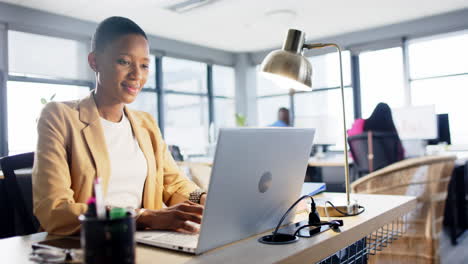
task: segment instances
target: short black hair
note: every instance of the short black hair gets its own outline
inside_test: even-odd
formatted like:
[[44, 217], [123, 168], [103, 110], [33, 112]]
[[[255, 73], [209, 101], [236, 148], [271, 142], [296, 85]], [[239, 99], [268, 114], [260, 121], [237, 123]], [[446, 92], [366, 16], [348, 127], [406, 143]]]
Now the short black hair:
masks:
[[147, 39], [146, 33], [133, 21], [124, 17], [114, 16], [106, 19], [101, 22], [96, 29], [92, 39], [92, 51], [97, 51], [102, 52], [107, 45], [118, 38], [125, 35], [130, 34], [135, 34], [140, 35]]
[[289, 112], [289, 109], [285, 107], [282, 107], [278, 109], [278, 113], [281, 112]]

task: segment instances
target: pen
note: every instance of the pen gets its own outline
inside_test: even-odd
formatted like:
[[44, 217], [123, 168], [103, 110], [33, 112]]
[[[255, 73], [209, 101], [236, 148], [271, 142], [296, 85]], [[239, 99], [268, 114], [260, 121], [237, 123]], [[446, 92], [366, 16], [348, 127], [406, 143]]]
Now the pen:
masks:
[[100, 182], [100, 178], [96, 178], [95, 182], [94, 183], [94, 188], [96, 201], [95, 202], [97, 217], [99, 219], [105, 219], [106, 217], [106, 212], [103, 198], [102, 187]]
[[96, 211], [96, 199], [94, 197], [92, 197], [87, 200], [88, 209], [85, 215], [88, 217], [96, 218], [95, 217], [97, 216]]

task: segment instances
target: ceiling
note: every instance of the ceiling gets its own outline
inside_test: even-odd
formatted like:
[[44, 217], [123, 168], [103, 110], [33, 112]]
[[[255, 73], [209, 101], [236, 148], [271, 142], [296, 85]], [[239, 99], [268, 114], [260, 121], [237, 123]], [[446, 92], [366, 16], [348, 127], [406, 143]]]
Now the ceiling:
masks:
[[174, 12], [163, 7], [169, 3], [180, 2], [179, 0], [26, 0], [0, 0], [1, 1], [94, 22], [98, 22], [107, 17], [116, 15], [129, 17], [135, 21], [149, 34], [199, 45], [234, 52], [253, 52], [277, 47], [281, 45], [287, 29], [293, 27], [305, 31], [308, 39], [315, 39], [368, 29], [462, 9], [468, 8], [468, 0], [330, 0], [326, 1], [312, 0], [209, 0], [208, 4], [182, 13]]

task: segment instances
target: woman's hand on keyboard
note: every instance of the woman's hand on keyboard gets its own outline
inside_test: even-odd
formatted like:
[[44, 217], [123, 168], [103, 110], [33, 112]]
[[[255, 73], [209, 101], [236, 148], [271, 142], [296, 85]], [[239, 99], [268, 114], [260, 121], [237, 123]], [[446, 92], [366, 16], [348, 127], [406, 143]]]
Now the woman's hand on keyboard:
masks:
[[196, 233], [199, 231], [199, 227], [192, 223], [200, 224], [204, 208], [202, 205], [188, 201], [166, 208], [158, 210], [145, 210], [137, 220], [138, 229], [152, 229], [171, 230], [184, 233]]

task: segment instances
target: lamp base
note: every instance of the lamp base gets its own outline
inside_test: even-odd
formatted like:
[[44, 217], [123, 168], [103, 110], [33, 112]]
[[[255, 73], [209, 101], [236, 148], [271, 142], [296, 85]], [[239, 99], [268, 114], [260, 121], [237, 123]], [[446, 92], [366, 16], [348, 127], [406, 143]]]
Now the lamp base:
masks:
[[[334, 198], [336, 199], [324, 200], [319, 203], [318, 202], [316, 207], [319, 214], [322, 217], [328, 216], [333, 217], [341, 217], [346, 216], [342, 213], [345, 213], [351, 215], [357, 214], [359, 211], [359, 206], [356, 200], [351, 200], [349, 206], [346, 199], [344, 198]], [[335, 206], [333, 207], [329, 204], [325, 202], [329, 201]]]

